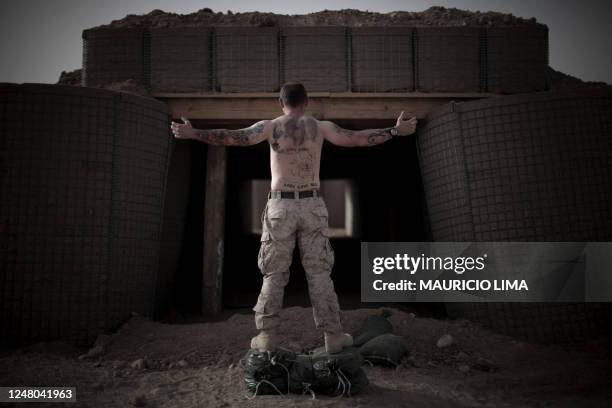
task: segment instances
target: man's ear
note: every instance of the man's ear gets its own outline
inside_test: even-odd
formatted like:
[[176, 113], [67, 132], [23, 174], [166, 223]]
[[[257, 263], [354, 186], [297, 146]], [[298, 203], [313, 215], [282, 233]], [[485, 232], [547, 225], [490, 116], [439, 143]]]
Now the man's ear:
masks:
[[281, 109], [284, 108], [284, 104], [282, 100], [282, 98], [280, 98], [278, 99]]

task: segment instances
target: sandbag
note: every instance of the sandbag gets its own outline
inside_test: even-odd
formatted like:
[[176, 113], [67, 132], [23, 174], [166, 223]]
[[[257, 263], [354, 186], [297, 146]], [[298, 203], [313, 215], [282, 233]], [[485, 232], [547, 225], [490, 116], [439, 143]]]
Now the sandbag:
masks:
[[369, 383], [367, 376], [362, 367], [364, 361], [358, 349], [354, 347], [346, 348], [338, 353], [330, 354], [325, 351], [324, 347], [320, 347], [307, 354], [297, 355], [290, 372], [290, 390], [294, 393], [304, 394], [312, 392], [330, 396], [352, 396], [363, 390]]
[[353, 346], [359, 347], [372, 339], [383, 334], [390, 333], [393, 331], [393, 325], [386, 319], [392, 314], [388, 309], [383, 309], [380, 315], [367, 316], [362, 323], [360, 328], [353, 336]]
[[303, 394], [308, 393], [314, 384], [314, 375], [311, 356], [307, 354], [297, 354], [290, 370], [290, 381], [289, 388], [292, 393]]
[[369, 384], [366, 374], [362, 367], [364, 361], [357, 347], [347, 347], [338, 353], [328, 354], [323, 346], [306, 354], [298, 354], [280, 348], [274, 351], [263, 352], [253, 349], [249, 350], [243, 359], [245, 363], [245, 376], [244, 380], [247, 388], [253, 395], [282, 394], [290, 392], [300, 394], [312, 393], [333, 396], [351, 396], [358, 393]]
[[406, 339], [404, 337], [388, 333], [376, 337], [363, 344], [359, 349], [360, 353], [364, 359], [378, 365], [395, 367], [401, 364], [403, 358], [409, 356], [409, 346]]
[[362, 367], [364, 360], [357, 347], [348, 347], [337, 353], [331, 354], [319, 350], [313, 353], [312, 359], [315, 382], [314, 390], [325, 395], [336, 396], [342, 395], [351, 396], [356, 394], [363, 390], [369, 383], [367, 376]]
[[271, 352], [261, 352], [255, 349], [250, 349], [244, 357], [245, 364], [244, 379], [247, 389], [255, 395], [282, 394], [289, 392], [289, 383], [291, 366], [296, 358], [296, 354], [290, 351], [281, 349]]

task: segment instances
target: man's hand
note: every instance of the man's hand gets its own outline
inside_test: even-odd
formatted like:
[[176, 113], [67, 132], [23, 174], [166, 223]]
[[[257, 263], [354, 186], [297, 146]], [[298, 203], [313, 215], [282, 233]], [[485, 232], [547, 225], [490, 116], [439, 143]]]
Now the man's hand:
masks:
[[183, 124], [176, 122], [172, 121], [171, 125], [171, 129], [176, 139], [190, 139], [195, 138], [196, 134], [189, 120], [183, 117], [181, 117]]
[[414, 133], [416, 129], [417, 121], [416, 117], [412, 117], [408, 119], [404, 119], [404, 111], [402, 111], [398, 118], [396, 123], [396, 127], [398, 131], [398, 136], [406, 136]]

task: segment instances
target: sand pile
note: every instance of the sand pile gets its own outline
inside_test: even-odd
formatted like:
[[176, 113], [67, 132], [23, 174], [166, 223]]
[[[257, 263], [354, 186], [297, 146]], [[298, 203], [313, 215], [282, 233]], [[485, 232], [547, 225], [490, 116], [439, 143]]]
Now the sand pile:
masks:
[[58, 80], [57, 84], [67, 85], [80, 86], [81, 84], [82, 73], [82, 69], [76, 69], [72, 71], [62, 71]]
[[535, 18], [525, 19], [513, 15], [490, 11], [483, 12], [433, 6], [421, 12], [397, 11], [386, 13], [371, 12], [354, 9], [326, 10], [308, 14], [294, 15], [288, 15], [265, 12], [254, 12], [234, 13], [228, 9], [226, 13], [213, 11], [209, 8], [204, 8], [193, 13], [187, 14], [170, 13], [157, 9], [143, 15], [130, 14], [123, 18], [94, 28], [107, 27], [162, 27], [217, 26], [232, 25], [265, 27], [284, 26], [375, 26], [386, 25], [395, 26], [399, 25], [408, 26], [526, 26], [541, 25]]
[[612, 90], [612, 85], [604, 82], [596, 81], [584, 81], [580, 79], [556, 70], [549, 66], [547, 73], [552, 90], [584, 89], [597, 89]]

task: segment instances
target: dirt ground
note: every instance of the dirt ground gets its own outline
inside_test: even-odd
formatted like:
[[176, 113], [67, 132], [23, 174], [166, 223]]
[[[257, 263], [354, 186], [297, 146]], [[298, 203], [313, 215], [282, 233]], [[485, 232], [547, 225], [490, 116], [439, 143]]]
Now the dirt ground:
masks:
[[[414, 364], [393, 369], [365, 365], [370, 384], [362, 393], [350, 398], [290, 394], [279, 396], [257, 396], [251, 399], [244, 385], [241, 359], [247, 351], [251, 336], [256, 335], [252, 313], [236, 313], [221, 321], [184, 324], [163, 324], [135, 315], [111, 335], [100, 337], [90, 350], [79, 349], [63, 343], [39, 343], [16, 350], [4, 350], [0, 355], [0, 382], [4, 385], [77, 386], [77, 407], [112, 407], [135, 406], [160, 407], [270, 407], [454, 407], [608, 407], [612, 401], [612, 348], [609, 342], [595, 339], [579, 346], [542, 346], [491, 333], [476, 324], [463, 320], [452, 321], [418, 317], [403, 311], [393, 309], [391, 320], [395, 333], [406, 337], [410, 343]], [[322, 337], [315, 331], [311, 308], [291, 307], [283, 311], [283, 346], [296, 351], [308, 350], [322, 344]], [[354, 332], [366, 316], [380, 313], [379, 309], [343, 310], [342, 318], [346, 331]], [[439, 349], [435, 343], [444, 334], [452, 334], [455, 343]]]

